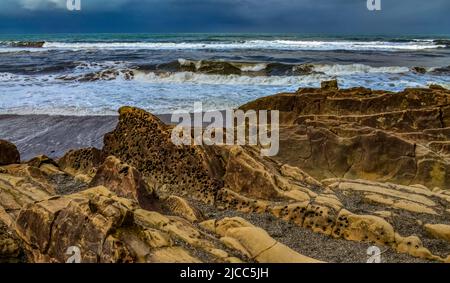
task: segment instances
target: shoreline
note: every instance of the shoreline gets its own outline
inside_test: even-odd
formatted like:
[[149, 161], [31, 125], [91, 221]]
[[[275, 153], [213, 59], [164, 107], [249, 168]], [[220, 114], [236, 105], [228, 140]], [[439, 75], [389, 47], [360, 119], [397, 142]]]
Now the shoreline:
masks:
[[[51, 158], [61, 158], [67, 151], [91, 147], [103, 148], [103, 138], [106, 133], [113, 131], [118, 122], [119, 115], [91, 115], [85, 116], [63, 115], [37, 114], [0, 114], [0, 139], [7, 140], [16, 145], [24, 161], [31, 159], [39, 155], [45, 155]], [[166, 125], [174, 125], [171, 121], [171, 114], [159, 114], [155, 115]]]
[[30, 115], [0, 115], [0, 139], [4, 139], [16, 144], [23, 160], [28, 160], [39, 155], [46, 155], [52, 158], [62, 157], [66, 152], [72, 149], [78, 149], [86, 147], [94, 147], [101, 148], [103, 145], [103, 136], [108, 132], [112, 131], [118, 122], [118, 116], [76, 116]]

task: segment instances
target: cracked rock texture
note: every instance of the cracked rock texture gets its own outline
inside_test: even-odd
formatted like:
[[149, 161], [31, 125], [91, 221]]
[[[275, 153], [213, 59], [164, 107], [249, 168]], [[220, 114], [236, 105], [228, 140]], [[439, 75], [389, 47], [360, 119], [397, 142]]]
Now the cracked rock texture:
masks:
[[426, 89], [410, 89], [397, 93], [358, 88], [340, 91], [336, 82], [324, 82], [321, 89], [301, 89], [294, 93], [284, 93], [260, 99], [240, 107], [245, 110], [280, 110], [280, 153], [272, 158], [261, 157], [258, 146], [176, 146], [171, 141], [171, 128], [150, 113], [131, 107], [122, 107], [117, 127], [105, 136], [103, 149], [90, 148], [70, 151], [57, 161], [42, 155], [22, 164], [15, 156], [15, 147], [5, 142], [0, 143], [0, 152], [9, 152], [0, 169], [0, 262], [66, 262], [72, 254], [69, 249], [77, 246], [81, 262], [295, 262], [367, 262], [367, 247], [375, 245], [382, 249], [382, 262], [450, 262], [450, 169], [449, 165], [450, 91], [437, 87]]

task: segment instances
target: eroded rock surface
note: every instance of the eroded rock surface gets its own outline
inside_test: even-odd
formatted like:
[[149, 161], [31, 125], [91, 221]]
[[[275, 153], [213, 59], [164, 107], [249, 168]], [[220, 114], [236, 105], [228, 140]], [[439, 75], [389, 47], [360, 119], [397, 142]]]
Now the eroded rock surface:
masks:
[[24, 164], [11, 164], [0, 167], [0, 225], [3, 231], [0, 235], [0, 260], [39, 262], [65, 262], [70, 256], [68, 248], [79, 248], [82, 262], [361, 262], [367, 261], [367, 248], [375, 244], [382, 248], [384, 262], [450, 262], [450, 208], [448, 143], [450, 130], [448, 100], [450, 92], [442, 88], [410, 89], [397, 93], [361, 89], [339, 90], [337, 82], [326, 82], [321, 89], [301, 89], [297, 92], [263, 98], [245, 105], [242, 109], [280, 110], [280, 153], [272, 158], [261, 157], [258, 147], [240, 146], [175, 146], [171, 140], [171, 128], [149, 113], [132, 107], [121, 107], [118, 126], [105, 137], [103, 150], [85, 149], [69, 152], [57, 162], [45, 156], [39, 156]]
[[281, 128], [280, 153], [274, 159], [300, 168], [318, 179], [335, 178], [361, 179], [390, 182], [406, 185], [415, 184], [423, 184], [431, 189], [438, 187], [445, 190], [450, 182], [449, 152], [446, 147], [449, 141], [450, 117], [450, 92], [442, 88], [420, 89], [407, 89], [403, 92], [395, 93], [358, 88], [343, 90], [338, 90], [325, 85], [323, 89], [301, 89], [294, 93], [284, 93], [260, 99], [243, 106], [242, 109], [271, 109], [281, 111]]

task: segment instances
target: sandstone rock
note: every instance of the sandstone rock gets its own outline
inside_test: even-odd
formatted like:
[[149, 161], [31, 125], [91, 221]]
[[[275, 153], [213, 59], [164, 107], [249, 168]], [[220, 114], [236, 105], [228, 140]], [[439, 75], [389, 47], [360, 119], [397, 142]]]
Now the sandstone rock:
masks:
[[249, 196], [265, 199], [275, 199], [281, 197], [277, 190], [277, 187], [274, 181], [274, 176], [269, 173], [263, 165], [251, 156], [240, 147], [234, 147], [229, 152], [229, 156], [226, 169], [226, 173], [224, 177], [224, 181], [227, 187], [228, 187], [239, 193], [242, 193]]
[[422, 242], [419, 238], [415, 236], [403, 237], [396, 235], [397, 249], [400, 252], [404, 253], [408, 253], [417, 257], [426, 258], [428, 259], [444, 261], [443, 259], [437, 256], [431, 254], [431, 253], [428, 249], [424, 248]]
[[56, 162], [52, 159], [44, 155], [43, 155], [33, 158], [27, 162], [26, 163], [31, 166], [39, 168], [44, 165], [47, 164], [57, 167], [59, 166], [57, 162]]
[[22, 252], [17, 239], [14, 235], [13, 231], [10, 229], [0, 220], [0, 263], [11, 263], [22, 262], [20, 257]]
[[244, 254], [262, 263], [316, 263], [320, 261], [307, 257], [296, 252], [284, 245], [278, 242], [272, 238], [263, 230], [254, 226], [243, 219], [239, 218], [225, 218], [215, 223], [215, 232], [223, 237], [220, 239], [229, 246], [239, 250]]
[[169, 195], [171, 191], [183, 196], [187, 194], [199, 199], [205, 199], [209, 202], [213, 202], [217, 189], [222, 185], [206, 162], [205, 153], [200, 147], [180, 146], [174, 145], [171, 139], [171, 131], [156, 117], [142, 110], [129, 107], [124, 107], [119, 110], [120, 115], [119, 122], [115, 130], [105, 136], [103, 152], [106, 155], [113, 155], [134, 167], [144, 175], [155, 188], [165, 187]]
[[322, 89], [302, 89], [294, 93], [284, 93], [259, 99], [242, 106], [243, 110], [255, 109], [280, 110], [280, 153], [273, 158], [282, 163], [301, 168], [317, 180], [336, 177], [371, 180], [381, 182], [390, 182], [405, 185], [412, 183], [421, 184], [427, 187], [445, 187], [449, 183], [450, 173], [449, 154], [447, 142], [450, 137], [448, 130], [450, 91], [441, 88], [421, 89], [408, 89], [398, 93], [355, 88], [332, 92]]
[[121, 197], [128, 198], [139, 202], [140, 206], [146, 209], [153, 210], [159, 210], [160, 206], [158, 203], [157, 198], [142, 178], [140, 172], [135, 169], [135, 168], [124, 163], [114, 156], [109, 156], [105, 161], [98, 169], [95, 175], [89, 185], [91, 187], [104, 186]]
[[450, 242], [450, 225], [440, 224], [428, 224], [424, 225], [425, 230], [433, 236], [438, 238], [443, 239], [449, 242]]
[[[278, 109], [282, 111], [280, 131], [281, 147], [280, 154], [273, 158], [261, 158], [258, 147], [244, 146], [175, 146], [170, 139], [171, 129], [154, 116], [136, 108], [121, 108], [118, 127], [106, 136], [103, 150], [87, 149], [70, 152], [56, 163], [43, 155], [24, 163], [2, 166], [0, 173], [0, 220], [11, 231], [18, 248], [24, 250], [32, 262], [65, 262], [67, 247], [79, 247], [83, 262], [316, 262], [315, 257], [337, 259], [289, 241], [291, 229], [300, 229], [308, 237], [313, 232], [322, 234], [314, 240], [345, 245], [349, 253], [365, 245], [356, 242], [374, 243], [390, 250], [389, 257], [396, 257], [393, 251], [406, 254], [397, 257], [403, 261], [413, 261], [412, 257], [435, 261], [448, 261], [446, 229], [450, 224], [450, 195], [448, 191], [449, 155], [447, 144], [449, 138], [450, 112], [448, 91], [440, 88], [410, 89], [397, 93], [357, 88], [342, 90], [332, 89], [304, 89], [257, 100], [246, 105], [241, 109]], [[211, 219], [204, 221], [203, 211]], [[222, 218], [237, 215], [242, 217]]]
[[[9, 184], [9, 191], [22, 196], [22, 192], [27, 192], [32, 195], [36, 194], [38, 195], [44, 192], [51, 194], [67, 194], [80, 191], [86, 188], [86, 183], [65, 172], [61, 171], [56, 162], [45, 156], [39, 156], [23, 164], [5, 166], [6, 171], [7, 175], [0, 176], [0, 180], [3, 177], [4, 185]], [[35, 188], [34, 192], [31, 188]], [[16, 190], [20, 188], [22, 190]]]
[[16, 164], [20, 163], [20, 156], [19, 152], [14, 144], [4, 140], [0, 140], [0, 166], [12, 164]]
[[410, 212], [423, 213], [434, 215], [437, 214], [436, 210], [442, 209], [434, 199], [439, 199], [439, 203], [444, 204], [450, 204], [447, 198], [437, 193], [431, 192], [427, 189], [420, 188], [415, 186], [406, 186], [391, 184], [383, 184], [362, 180], [331, 179], [324, 182], [326, 183], [331, 182], [329, 186], [331, 188], [335, 191], [348, 191], [361, 192], [363, 195], [363, 199], [371, 203], [386, 205], [392, 208], [410, 211]]
[[[24, 242], [34, 262], [65, 262], [69, 256], [66, 252], [69, 247], [78, 247], [81, 253], [81, 262], [187, 262], [193, 263], [205, 260], [220, 262], [236, 259], [237, 252], [232, 256], [218, 247], [193, 226], [181, 218], [167, 217], [156, 212], [143, 210], [139, 208], [136, 202], [117, 196], [106, 188], [99, 186], [75, 194], [59, 197], [55, 197], [36, 203], [30, 203], [22, 209], [16, 221], [17, 233]], [[192, 250], [201, 255], [200, 259], [192, 254]]]
[[172, 213], [176, 215], [184, 218], [192, 222], [197, 222], [201, 221], [205, 218], [204, 217], [201, 212], [193, 206], [192, 206], [184, 199], [180, 197], [174, 195], [170, 195], [164, 202], [164, 205], [166, 209], [167, 209]]

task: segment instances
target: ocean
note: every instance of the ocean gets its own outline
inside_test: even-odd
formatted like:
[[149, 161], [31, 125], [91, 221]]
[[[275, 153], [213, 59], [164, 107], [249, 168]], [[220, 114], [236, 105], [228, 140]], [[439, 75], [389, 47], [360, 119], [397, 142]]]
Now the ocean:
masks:
[[389, 36], [348, 36], [249, 34], [59, 34], [55, 35], [0, 35], [0, 114], [94, 115], [115, 115], [119, 107], [126, 105], [139, 107], [156, 114], [165, 114], [177, 110], [191, 111], [195, 102], [202, 102], [204, 111], [231, 109], [260, 97], [282, 92], [292, 92], [301, 87], [318, 87], [322, 81], [336, 78], [342, 88], [359, 87], [396, 91], [411, 87], [426, 87], [432, 84], [438, 84], [450, 89], [450, 36], [444, 36]]

